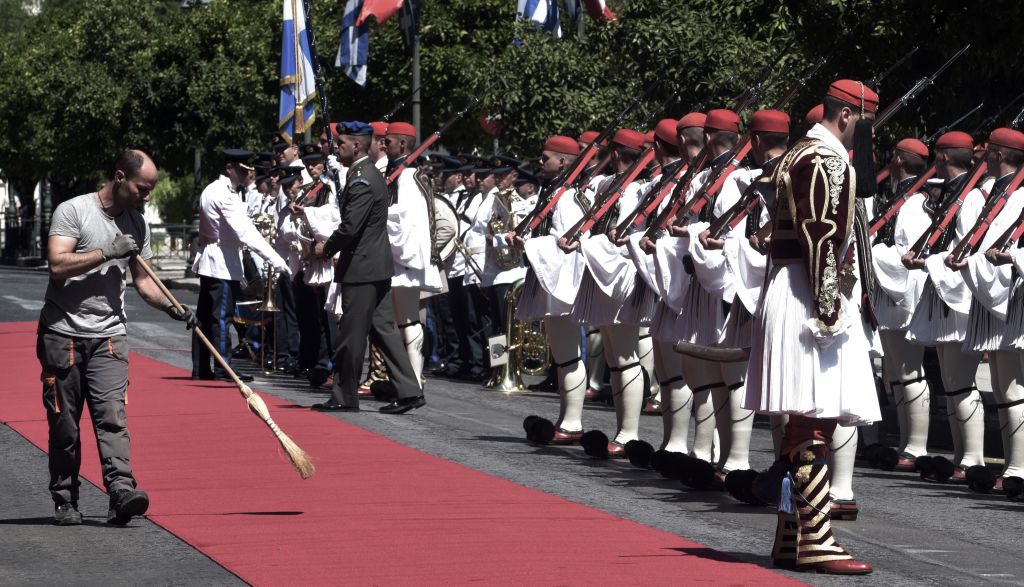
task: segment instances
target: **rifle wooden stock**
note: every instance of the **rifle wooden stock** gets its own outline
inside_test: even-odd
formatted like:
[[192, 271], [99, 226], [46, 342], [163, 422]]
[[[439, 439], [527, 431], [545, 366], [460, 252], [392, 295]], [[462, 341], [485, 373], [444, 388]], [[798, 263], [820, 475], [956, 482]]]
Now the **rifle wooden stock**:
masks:
[[436, 131], [431, 135], [415, 150], [387, 177], [386, 182], [389, 185], [399, 177], [403, 171], [434, 143], [440, 138], [440, 131]]
[[957, 194], [957, 196], [943, 215], [933, 220], [930, 226], [909, 250], [914, 254], [913, 258], [920, 258], [926, 249], [934, 246], [956, 216], [963, 204], [967, 196], [987, 170], [987, 163], [983, 160], [978, 162], [970, 172], [968, 179]]
[[554, 189], [554, 194], [547, 198], [538, 198], [538, 202], [535, 207], [514, 230], [517, 236], [522, 237], [526, 231], [536, 229], [552, 210], [565, 192], [569, 189], [584, 170], [585, 165], [597, 154], [596, 141], [587, 147], [571, 168], [567, 169], [564, 177], [554, 182], [549, 191]]
[[1010, 196], [1014, 193], [1024, 179], [1024, 167], [1021, 167], [1015, 174], [1006, 188], [993, 195], [979, 219], [972, 228], [950, 254], [953, 261], [959, 263], [970, 254], [974, 253], [977, 249], [993, 221], [1005, 205]]
[[1002, 233], [998, 239], [993, 244], [991, 248], [1001, 252], [1005, 252], [1011, 248], [1013, 244], [1019, 241], [1024, 232], [1024, 211], [1023, 209], [1016, 221]]
[[720, 216], [712, 221], [708, 229], [711, 238], [718, 239], [724, 235], [727, 229], [734, 229], [746, 216], [755, 206], [760, 201], [760, 197], [756, 189], [759, 183], [767, 183], [769, 182], [758, 177], [758, 180], [753, 181], [743, 192], [737, 202]]
[[711, 171], [707, 180], [693, 198], [677, 211], [676, 218], [681, 220], [690, 214], [697, 214], [718, 193], [728, 176], [737, 168], [740, 161], [747, 155], [751, 148], [750, 137], [748, 133], [741, 141], [738, 148], [734, 148], [726, 161]]
[[[687, 166], [685, 172], [678, 170], [677, 174], [682, 173], [682, 178], [677, 180], [673, 177], [674, 185], [670, 198], [671, 204], [665, 207], [657, 216], [654, 221], [645, 233], [644, 237], [653, 240], [658, 238], [659, 231], [663, 229], [674, 215], [681, 204], [682, 195], [687, 191], [695, 175], [706, 166], [709, 160], [706, 146], [698, 156], [696, 164]], [[647, 209], [649, 214], [654, 211], [668, 192], [670, 185], [665, 186], [658, 198], [651, 202]]]
[[934, 176], [936, 172], [936, 165], [934, 164], [923, 173], [916, 180], [909, 188], [896, 197], [885, 212], [877, 216], [871, 222], [868, 230], [869, 236], [873, 236], [894, 217], [906, 202], [923, 187], [927, 180]]
[[662, 176], [647, 192], [637, 205], [615, 228], [615, 235], [621, 235], [633, 225], [638, 225], [646, 219], [648, 207], [655, 210], [669, 192], [669, 188], [679, 182], [679, 174], [686, 174], [686, 165], [681, 165], [671, 173], [667, 173], [663, 167]]
[[590, 230], [597, 221], [604, 217], [615, 203], [619, 200], [628, 185], [633, 182], [640, 173], [647, 167], [654, 157], [654, 153], [653, 148], [647, 148], [633, 165], [626, 173], [625, 179], [620, 182], [612, 193], [607, 196], [599, 209], [594, 213], [593, 217], [582, 225], [580, 232], [584, 233]]
[[889, 167], [885, 167], [879, 171], [876, 175], [876, 183], [881, 183], [887, 179], [890, 175], [890, 171]]

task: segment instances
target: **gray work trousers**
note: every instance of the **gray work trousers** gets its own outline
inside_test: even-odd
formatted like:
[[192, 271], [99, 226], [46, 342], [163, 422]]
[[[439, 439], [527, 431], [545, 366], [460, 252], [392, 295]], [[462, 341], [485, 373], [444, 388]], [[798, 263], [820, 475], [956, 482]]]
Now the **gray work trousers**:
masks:
[[37, 355], [42, 368], [43, 398], [49, 429], [49, 451], [50, 491], [55, 504], [77, 503], [81, 462], [80, 420], [84, 404], [88, 405], [97, 441], [104, 483], [108, 493], [120, 489], [134, 489], [136, 485], [130, 466], [130, 450], [125, 411], [125, 395], [128, 384], [128, 349], [125, 335], [106, 338], [78, 338], [41, 330], [37, 338]]

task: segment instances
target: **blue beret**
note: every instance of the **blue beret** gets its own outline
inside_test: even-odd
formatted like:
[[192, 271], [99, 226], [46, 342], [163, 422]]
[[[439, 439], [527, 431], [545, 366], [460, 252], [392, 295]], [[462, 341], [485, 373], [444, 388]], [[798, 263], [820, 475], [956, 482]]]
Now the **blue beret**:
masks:
[[360, 121], [351, 121], [349, 122], [341, 122], [337, 124], [337, 127], [339, 134], [350, 135], [373, 135], [373, 129], [371, 125]]

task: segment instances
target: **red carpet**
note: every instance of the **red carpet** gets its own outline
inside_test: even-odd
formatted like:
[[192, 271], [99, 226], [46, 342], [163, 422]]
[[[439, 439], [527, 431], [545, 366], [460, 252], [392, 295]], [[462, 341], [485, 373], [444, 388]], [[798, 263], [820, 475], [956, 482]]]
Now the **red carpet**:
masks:
[[[187, 380], [187, 372], [139, 355], [132, 355], [128, 413], [133, 446], [133, 464], [140, 486], [152, 496], [149, 518], [250, 583], [267, 585], [349, 584], [424, 585], [481, 583], [491, 585], [608, 584], [800, 584], [769, 570], [732, 559], [693, 542], [420, 452], [359, 428], [264, 395], [277, 422], [314, 458], [318, 473], [308, 481], [301, 481], [264, 425], [248, 412], [235, 388]], [[0, 419], [45, 450], [46, 424], [40, 398], [33, 323], [0, 323], [0, 370], [6, 381], [0, 388]], [[92, 429], [83, 416], [84, 476], [94, 483], [101, 483]]]

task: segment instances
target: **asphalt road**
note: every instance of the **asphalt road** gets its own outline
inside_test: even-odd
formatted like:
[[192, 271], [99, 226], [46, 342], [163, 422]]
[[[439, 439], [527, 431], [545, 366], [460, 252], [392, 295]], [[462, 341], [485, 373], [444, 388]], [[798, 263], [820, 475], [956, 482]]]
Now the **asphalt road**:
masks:
[[[527, 414], [556, 415], [557, 396], [543, 393], [506, 395], [466, 384], [433, 379], [427, 383], [428, 406], [403, 417], [383, 416], [371, 411], [333, 416], [440, 457], [659, 529], [672, 532], [743, 560], [767, 566], [775, 522], [773, 510], [743, 506], [722, 493], [693, 491], [625, 463], [591, 460], [578, 448], [537, 447], [524, 442], [521, 422]], [[864, 578], [842, 578], [794, 573], [795, 578], [817, 585], [878, 584], [905, 585], [1024, 584], [1024, 562], [1022, 558], [1024, 505], [1011, 503], [1001, 496], [973, 495], [961, 486], [926, 484], [913, 475], [858, 469], [854, 487], [861, 510], [858, 522], [836, 522], [836, 534], [847, 550], [875, 565], [875, 574]], [[45, 455], [5, 425], [0, 425], [0, 583], [33, 584], [233, 584], [241, 581], [201, 553], [144, 519], [123, 530], [104, 525], [105, 495], [93, 486], [82, 487], [87, 524], [77, 528], [58, 528], [48, 525], [53, 509], [46, 491]], [[129, 290], [129, 337], [132, 350], [184, 368], [190, 367], [188, 334]], [[45, 288], [45, 273], [0, 268], [0, 317], [6, 321], [36, 320]], [[305, 406], [325, 397], [289, 377], [257, 377], [255, 388]], [[763, 425], [754, 430], [751, 464], [762, 469], [771, 463], [771, 440]], [[588, 405], [584, 420], [588, 428], [614, 430], [614, 413], [610, 408]], [[640, 435], [656, 445], [661, 437], [660, 417], [643, 417]], [[28, 393], [36, 393], [37, 381], [14, 382]], [[184, 302], [194, 304], [194, 294], [177, 292]]]

